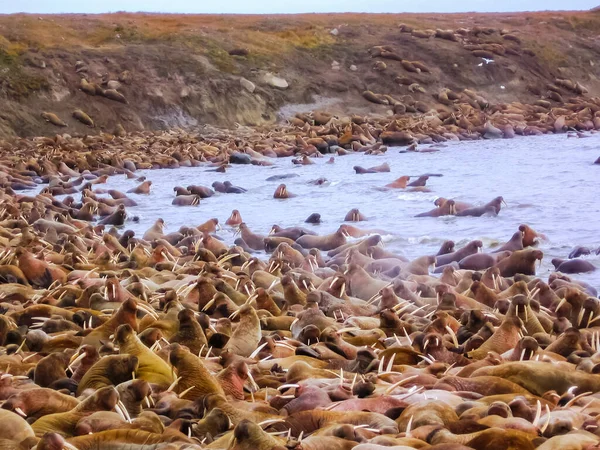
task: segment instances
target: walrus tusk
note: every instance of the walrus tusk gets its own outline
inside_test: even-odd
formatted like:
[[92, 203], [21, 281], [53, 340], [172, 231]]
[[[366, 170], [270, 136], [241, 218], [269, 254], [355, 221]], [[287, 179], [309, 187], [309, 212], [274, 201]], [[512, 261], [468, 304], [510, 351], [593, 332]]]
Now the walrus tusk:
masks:
[[279, 391], [283, 391], [290, 388], [296, 388], [296, 389], [300, 387], [300, 385], [298, 384], [283, 384], [276, 389]]
[[172, 392], [173, 390], [181, 380], [183, 378], [180, 376], [168, 387], [167, 392]]
[[179, 394], [178, 393], [178, 397], [181, 399], [182, 398], [188, 393], [196, 387], [194, 386], [192, 386], [190, 387]]
[[407, 438], [411, 437], [411, 428], [413, 419], [413, 415], [412, 414], [407, 425], [406, 430], [406, 434], [405, 434]]
[[563, 408], [565, 408], [565, 409], [571, 406], [578, 400], [584, 397], [591, 395], [592, 393], [593, 392], [589, 391], [580, 394], [574, 397], [565, 404]]
[[456, 334], [455, 333], [450, 326], [446, 325], [445, 329], [448, 331], [451, 336], [454, 345], [457, 349], [459, 346], [459, 345]]
[[268, 419], [258, 423], [256, 424], [261, 427], [264, 425], [269, 425], [271, 424], [285, 422], [285, 420], [283, 419]]
[[260, 352], [268, 343], [269, 342], [266, 342], [262, 344], [255, 350], [250, 354], [249, 358], [252, 359], [256, 358], [256, 357]]
[[398, 381], [390, 386], [384, 391], [384, 395], [388, 395], [396, 388], [414, 379], [418, 378], [418, 375], [412, 375], [414, 376], [407, 377]]
[[551, 414], [549, 406], [546, 403], [545, 407], [546, 417], [546, 421], [542, 428], [540, 430], [541, 433], [543, 434], [546, 430], [549, 425], [550, 421], [550, 414]]
[[16, 413], [25, 418], [27, 418], [27, 414], [20, 408], [16, 407], [14, 410]]
[[87, 353], [82, 353], [78, 355], [76, 354], [75, 354], [71, 357], [67, 370], [70, 370], [73, 374], [73, 366], [75, 365], [83, 359], [85, 358], [86, 354]]
[[249, 379], [254, 390], [257, 391], [260, 389], [253, 377], [249, 368], [248, 367], [247, 374]]
[[130, 415], [125, 406], [120, 399], [117, 404], [121, 409], [126, 418], [126, 419], [128, 423], [132, 423], [132, 421]]
[[536, 410], [536, 414], [532, 423], [535, 427], [537, 427], [540, 419], [541, 417], [541, 412], [542, 406], [541, 408], [541, 403], [538, 399], [537, 401]]

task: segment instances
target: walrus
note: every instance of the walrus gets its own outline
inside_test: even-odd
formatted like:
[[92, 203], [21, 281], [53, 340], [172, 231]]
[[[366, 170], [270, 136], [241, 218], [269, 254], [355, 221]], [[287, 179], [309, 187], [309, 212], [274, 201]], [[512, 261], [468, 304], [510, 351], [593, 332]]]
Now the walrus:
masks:
[[328, 251], [336, 249], [342, 245], [346, 244], [346, 238], [348, 235], [347, 230], [345, 225], [341, 225], [336, 232], [331, 234], [322, 236], [306, 235], [302, 236], [296, 240], [296, 244], [297, 244], [306, 249], [316, 248], [323, 251]]
[[356, 208], [352, 208], [346, 215], [344, 219], [344, 221], [349, 221], [354, 222], [365, 221], [368, 219]]
[[227, 193], [227, 189], [223, 182], [218, 181], [214, 181], [211, 185], [215, 192], [223, 193]]
[[93, 120], [86, 113], [79, 109], [77, 109], [72, 112], [73, 117], [82, 123], [89, 126], [93, 128], [95, 126]]
[[478, 217], [484, 214], [489, 213], [496, 215], [500, 212], [501, 207], [502, 203], [505, 203], [503, 197], [499, 196], [494, 199], [486, 204], [478, 207], [469, 208], [462, 211], [456, 213], [457, 216], [473, 216]]
[[383, 187], [387, 188], [392, 188], [405, 189], [410, 178], [409, 176], [403, 176], [399, 178], [388, 184]]
[[294, 197], [296, 197], [296, 195], [289, 192], [285, 184], [282, 184], [277, 187], [273, 196], [273, 197], [277, 199], [286, 199]]
[[105, 89], [107, 90], [102, 90], [101, 95], [108, 99], [116, 101], [121, 103], [128, 104], [128, 102], [124, 95], [118, 92], [117, 90], [113, 89]]
[[530, 275], [535, 275], [535, 264], [538, 260], [541, 261], [543, 257], [543, 251], [532, 249], [525, 249], [523, 250], [515, 251], [510, 256], [499, 261], [494, 267], [497, 267], [500, 271], [501, 276], [506, 277], [510, 277], [517, 274]]
[[143, 194], [149, 194], [150, 192], [150, 188], [153, 182], [148, 180], [143, 182], [139, 185], [138, 186], [127, 191], [128, 193]]
[[196, 195], [179, 195], [174, 198], [171, 204], [177, 206], [196, 206], [200, 204], [200, 196]]
[[193, 185], [189, 185], [191, 186], [187, 186], [187, 191], [191, 193], [192, 194], [198, 195], [203, 199], [213, 196], [215, 192], [211, 189], [207, 187], [203, 186]]
[[105, 386], [117, 385], [130, 380], [133, 378], [133, 373], [138, 369], [138, 360], [136, 356], [130, 355], [109, 355], [98, 360], [88, 371], [83, 377], [78, 385], [77, 392], [78, 397], [87, 389], [99, 389]]
[[413, 217], [439, 217], [449, 215], [456, 215], [455, 202], [454, 200], [447, 200], [440, 206], [434, 209], [427, 212], [421, 213]]
[[41, 115], [42, 118], [48, 122], [56, 126], [65, 127], [67, 127], [67, 124], [55, 114], [50, 112], [43, 112]]
[[505, 251], [515, 251], [524, 249], [523, 242], [523, 232], [518, 231], [513, 234], [510, 240], [505, 243], [505, 244], [494, 250], [490, 253], [497, 253]]
[[177, 186], [173, 188], [173, 192], [174, 191], [176, 196], [183, 195], [191, 195], [192, 193], [184, 187]]
[[511, 252], [509, 251], [504, 251], [490, 254], [486, 253], [478, 253], [470, 255], [458, 261], [460, 269], [467, 270], [473, 270], [478, 271], [487, 269], [495, 265], [500, 261], [510, 256]]
[[209, 394], [217, 394], [224, 395], [223, 389], [214, 376], [209, 371], [204, 364], [203, 360], [178, 344], [172, 344], [169, 356], [169, 361], [176, 370], [180, 380], [175, 388], [175, 392], [182, 392], [187, 391], [186, 398], [191, 400], [195, 400]]
[[423, 175], [425, 176], [421, 176], [416, 180], [408, 184], [409, 187], [421, 187], [425, 186], [427, 181], [429, 178], [429, 176]]
[[104, 225], [109, 225], [120, 226], [124, 225], [127, 215], [124, 204], [119, 204], [116, 211], [111, 214], [100, 220], [99, 224]]
[[321, 215], [318, 213], [312, 213], [304, 222], [306, 223], [317, 224], [321, 223]]
[[241, 187], [232, 185], [232, 183], [226, 180], [223, 184], [225, 188], [225, 192], [228, 193], [243, 193], [247, 192], [247, 190]]
[[596, 267], [588, 261], [580, 259], [576, 259], [564, 260], [559, 258], [555, 258], [551, 261], [554, 266], [556, 271], [569, 274], [580, 273], [585, 273], [594, 272], [596, 269]]
[[523, 240], [523, 246], [526, 247], [532, 246], [540, 239], [546, 239], [546, 236], [535, 231], [526, 224], [521, 224], [519, 227], [519, 231], [523, 232], [522, 242]]
[[366, 169], [360, 166], [354, 166], [353, 168], [357, 174], [375, 173], [390, 172], [390, 167], [388, 163], [383, 163], [383, 164], [369, 168]]
[[438, 254], [436, 258], [436, 265], [443, 266], [450, 263], [454, 261], [458, 262], [463, 259], [470, 255], [477, 254], [483, 246], [483, 242], [480, 240], [475, 240], [470, 242], [462, 248], [451, 253], [447, 253], [440, 255]]
[[225, 223], [230, 226], [236, 226], [240, 225], [243, 221], [239, 212], [236, 208], [235, 210], [233, 210], [230, 216]]

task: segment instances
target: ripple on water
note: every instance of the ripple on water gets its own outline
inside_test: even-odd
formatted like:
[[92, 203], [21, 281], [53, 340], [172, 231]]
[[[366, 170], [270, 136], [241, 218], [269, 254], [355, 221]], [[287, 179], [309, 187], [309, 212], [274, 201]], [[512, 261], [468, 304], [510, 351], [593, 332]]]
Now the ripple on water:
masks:
[[[550, 262], [553, 257], [566, 258], [573, 246], [580, 245], [596, 249], [599, 245], [600, 206], [597, 197], [600, 166], [591, 164], [599, 155], [600, 133], [585, 139], [566, 139], [565, 135], [532, 137], [502, 140], [451, 143], [437, 153], [400, 153], [392, 147], [384, 156], [352, 155], [336, 157], [334, 164], [324, 164], [328, 158], [315, 159], [316, 164], [308, 166], [293, 166], [288, 158], [276, 159], [272, 167], [234, 166], [226, 174], [210, 171], [205, 167], [138, 171], [153, 182], [151, 196], [130, 194], [138, 203], [137, 207], [128, 208], [129, 217], [139, 216], [139, 223], [130, 222], [125, 225], [140, 235], [160, 216], [167, 222], [167, 232], [176, 231], [181, 226], [197, 225], [215, 216], [223, 224], [233, 209], [239, 209], [243, 219], [255, 233], [267, 234], [274, 223], [283, 226], [305, 226], [321, 234], [329, 233], [337, 229], [350, 209], [357, 207], [370, 221], [354, 224], [362, 228], [383, 230], [390, 234], [385, 248], [413, 257], [436, 253], [443, 241], [450, 239], [460, 246], [474, 239], [482, 239], [486, 247], [509, 239], [521, 223], [528, 224], [549, 238], [539, 246], [546, 254], [539, 274], [547, 277], [552, 267]], [[437, 196], [478, 204], [484, 203], [501, 194], [509, 205], [496, 217], [473, 217], [414, 218], [416, 214], [432, 209]], [[174, 186], [197, 184], [209, 186], [215, 181], [226, 180], [249, 190], [243, 194], [218, 194], [202, 201], [199, 207], [171, 207]], [[432, 192], [424, 193], [380, 189], [402, 175], [416, 176], [426, 173], [442, 173], [443, 177], [430, 177], [427, 184]], [[352, 166], [372, 167], [384, 162], [390, 163], [391, 173], [356, 175]], [[110, 177], [107, 187], [125, 192], [137, 183], [122, 176]], [[286, 200], [273, 200], [273, 192], [281, 182], [299, 197]], [[592, 274], [582, 274], [577, 277], [600, 288], [600, 269]], [[313, 212], [321, 213], [323, 223], [316, 226], [305, 224], [304, 220]], [[230, 229], [218, 233], [229, 244], [235, 239]], [[318, 186], [309, 182], [322, 176], [332, 183]], [[266, 181], [270, 176], [292, 174], [292, 178]], [[600, 256], [592, 255], [587, 259], [600, 268]]]

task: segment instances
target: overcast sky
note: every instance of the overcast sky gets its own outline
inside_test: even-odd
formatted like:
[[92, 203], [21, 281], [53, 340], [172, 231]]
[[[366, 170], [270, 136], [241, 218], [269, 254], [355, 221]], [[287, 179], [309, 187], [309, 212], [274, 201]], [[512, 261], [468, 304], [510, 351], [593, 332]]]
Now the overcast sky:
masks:
[[187, 0], [18, 0], [0, 0], [0, 13], [13, 13], [17, 12], [38, 13], [99, 13], [121, 11], [133, 11], [180, 13], [253, 13], [259, 14], [272, 13], [337, 12], [385, 12], [389, 13], [406, 12], [460, 12], [473, 11], [488, 12], [554, 10], [584, 10], [592, 8], [600, 4], [600, 0], [515, 0], [356, 0]]

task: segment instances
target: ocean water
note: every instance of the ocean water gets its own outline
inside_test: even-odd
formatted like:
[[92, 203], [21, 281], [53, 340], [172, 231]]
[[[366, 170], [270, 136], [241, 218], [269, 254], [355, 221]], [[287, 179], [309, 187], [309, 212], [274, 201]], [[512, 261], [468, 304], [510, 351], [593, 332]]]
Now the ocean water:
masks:
[[[458, 249], [472, 239], [482, 239], [485, 251], [509, 239], [521, 224], [527, 224], [548, 238], [538, 246], [545, 254], [538, 276], [545, 278], [552, 272], [551, 258], [565, 258], [576, 245], [587, 246], [594, 250], [600, 246], [600, 166], [592, 164], [600, 155], [600, 133], [583, 139], [569, 138], [565, 135], [522, 137], [510, 140], [489, 140], [449, 143], [435, 153], [403, 153], [401, 148], [391, 148], [382, 156], [358, 154], [335, 157], [335, 164], [325, 164], [329, 157], [313, 158], [314, 165], [301, 166], [292, 164], [291, 158], [272, 159], [273, 166], [234, 165], [225, 173], [215, 173], [208, 165], [202, 167], [137, 171], [153, 182], [150, 195], [129, 194], [139, 205], [127, 208], [129, 217], [138, 216], [139, 222], [128, 221], [123, 229], [133, 229], [139, 237], [160, 217], [166, 221], [166, 233], [176, 231], [182, 226], [196, 226], [215, 216], [223, 225], [233, 209], [239, 210], [243, 219], [253, 232], [266, 235], [274, 224], [282, 226], [304, 226], [322, 235], [337, 230], [349, 209], [358, 208], [369, 221], [351, 224], [360, 228], [382, 231], [387, 249], [411, 258], [436, 253], [444, 240], [454, 240]], [[502, 195], [507, 203], [496, 217], [465, 217], [415, 218], [416, 214], [432, 209], [434, 200], [440, 196], [479, 205]], [[208, 185], [225, 179], [248, 190], [242, 194], [217, 194], [201, 201], [199, 206], [179, 207], [171, 205], [175, 186]], [[409, 192], [397, 189], [386, 190], [381, 188], [402, 175], [416, 176], [427, 173], [442, 174], [427, 181], [430, 192]], [[109, 183], [95, 187], [117, 189], [125, 192], [138, 184], [122, 175], [110, 177]], [[595, 273], [574, 276], [600, 289], [600, 255], [586, 257], [599, 268]], [[372, 167], [385, 162], [391, 166], [391, 173], [356, 174], [352, 166]], [[273, 198], [274, 190], [283, 182], [296, 197], [283, 200]], [[217, 233], [226, 243], [234, 243], [233, 230], [225, 228]], [[304, 224], [304, 220], [312, 213], [320, 213], [322, 221], [319, 225]], [[293, 178], [277, 181], [266, 181], [270, 176], [292, 174]], [[310, 182], [322, 177], [328, 180], [326, 184], [316, 185]]]

